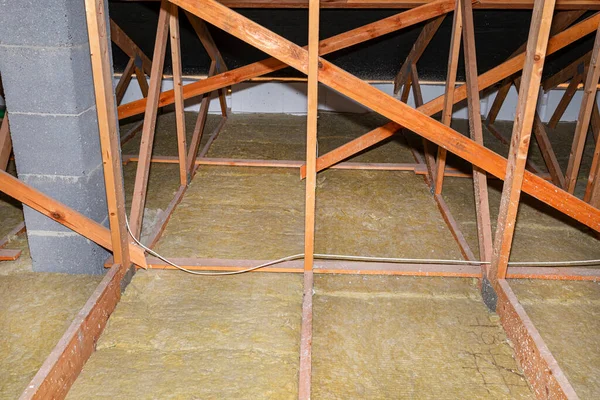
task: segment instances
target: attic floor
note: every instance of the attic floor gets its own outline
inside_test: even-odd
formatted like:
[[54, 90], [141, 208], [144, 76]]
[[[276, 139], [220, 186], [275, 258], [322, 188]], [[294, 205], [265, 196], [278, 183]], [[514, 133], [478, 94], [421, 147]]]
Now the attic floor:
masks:
[[[139, 271], [127, 289], [95, 351], [70, 393], [70, 398], [292, 398], [296, 395], [302, 286], [301, 275], [256, 273], [230, 277], [191, 277], [178, 271]], [[531, 398], [531, 394], [517, 366], [497, 317], [485, 309], [472, 279], [326, 275], [315, 277], [313, 359], [313, 398]], [[165, 256], [271, 259], [302, 252], [304, 203], [303, 186], [296, 169], [201, 167], [156, 248]], [[388, 172], [327, 170], [318, 176], [317, 252], [379, 256], [460, 259], [461, 255], [421, 177], [409, 172]], [[521, 281], [511, 284], [562, 367], [582, 398], [600, 395], [600, 351], [594, 342], [600, 314], [599, 287], [596, 283]], [[57, 287], [44, 283], [47, 274], [31, 274], [26, 254], [17, 264], [0, 263], [8, 278], [22, 280], [21, 287], [46, 285], [58, 302], [67, 289], [74, 299], [68, 313], [47, 316], [41, 303], [27, 320], [0, 314], [0, 320], [10, 318], [11, 335], [0, 353], [0, 364], [20, 379], [13, 386], [0, 386], [0, 397], [15, 397], [22, 390], [53, 345], [41, 346], [38, 336], [54, 343], [93, 289], [94, 281]], [[284, 115], [232, 115], [207, 156], [212, 157], [301, 160], [304, 156], [304, 118]], [[580, 226], [554, 214], [527, 196], [520, 211], [512, 260], [572, 260], [600, 257], [597, 239]], [[319, 119], [319, 154], [386, 122], [373, 115], [322, 114]], [[444, 197], [474, 252], [478, 253], [472, 184], [470, 179], [446, 178]], [[176, 165], [152, 164], [145, 221], [146, 234], [178, 188]], [[415, 162], [404, 140], [395, 138], [351, 160], [359, 162]], [[155, 155], [176, 155], [173, 114], [159, 116]], [[562, 124], [549, 135], [556, 141], [559, 160], [564, 163], [573, 124]], [[27, 304], [30, 298], [7, 291], [9, 284], [0, 277], [0, 301]], [[490, 206], [494, 225], [501, 191], [500, 181], [490, 180]], [[21, 340], [24, 329], [33, 319], [57, 332], [54, 340], [46, 329]], [[127, 196], [131, 194], [136, 162], [124, 166]], [[505, 155], [507, 148], [486, 132], [485, 145]], [[18, 353], [41, 355], [27, 368], [21, 368]], [[137, 153], [139, 136], [124, 146], [123, 154]], [[533, 148], [532, 161], [544, 165], [537, 151]], [[457, 120], [455, 128], [467, 133], [466, 123]], [[190, 132], [196, 115], [187, 114], [187, 125]], [[498, 128], [508, 136], [511, 127], [498, 123]], [[466, 168], [463, 164], [451, 160], [451, 166]], [[25, 246], [23, 236], [14, 245]], [[214, 126], [217, 119], [209, 118], [208, 125]], [[410, 143], [421, 142], [409, 134]], [[51, 278], [68, 281], [70, 277]]]

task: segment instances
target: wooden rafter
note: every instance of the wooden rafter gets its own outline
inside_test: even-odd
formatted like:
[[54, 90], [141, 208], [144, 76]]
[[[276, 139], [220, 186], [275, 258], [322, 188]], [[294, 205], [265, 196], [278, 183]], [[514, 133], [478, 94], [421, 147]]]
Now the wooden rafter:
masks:
[[507, 281], [502, 280], [497, 284], [498, 303], [497, 312], [507, 336], [514, 345], [515, 356], [528, 381], [537, 399], [577, 399], [578, 397], [568, 380], [524, 309], [510, 287]]

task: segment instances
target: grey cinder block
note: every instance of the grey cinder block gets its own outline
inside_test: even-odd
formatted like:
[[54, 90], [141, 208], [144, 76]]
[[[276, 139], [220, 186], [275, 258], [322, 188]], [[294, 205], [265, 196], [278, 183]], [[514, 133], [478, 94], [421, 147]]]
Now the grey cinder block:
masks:
[[53, 272], [75, 274], [103, 274], [105, 271], [103, 265], [109, 254], [106, 250], [81, 236], [46, 236], [28, 233], [28, 238], [33, 264], [33, 270], [37, 272]]
[[7, 110], [17, 113], [64, 114], [77, 115], [87, 110], [95, 104], [89, 46], [87, 44], [77, 47], [61, 47], [51, 48], [0, 46], [0, 71], [2, 71], [3, 83], [6, 95], [6, 104]]
[[101, 161], [97, 116], [95, 106], [78, 116], [68, 115], [45, 115], [10, 113], [10, 124], [18, 174], [41, 174], [71, 176], [82, 176], [97, 168]]
[[41, 46], [53, 47], [78, 45], [87, 42], [88, 38], [85, 20], [84, 0], [0, 0], [0, 45]]

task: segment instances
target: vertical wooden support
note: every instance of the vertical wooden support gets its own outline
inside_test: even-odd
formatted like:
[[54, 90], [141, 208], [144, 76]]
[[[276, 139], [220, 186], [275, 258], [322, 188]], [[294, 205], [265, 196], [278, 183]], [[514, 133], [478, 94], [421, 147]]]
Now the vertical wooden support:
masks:
[[313, 277], [314, 255], [315, 227], [316, 195], [316, 173], [317, 139], [318, 89], [318, 75], [320, 66], [319, 55], [319, 26], [320, 0], [309, 0], [308, 69], [308, 85], [307, 89], [308, 99], [306, 164], [307, 168], [305, 198], [304, 277], [304, 292], [302, 312], [302, 322], [300, 352], [299, 385], [299, 400], [310, 400], [311, 390], [312, 315]]
[[567, 169], [565, 186], [566, 192], [573, 193], [576, 185], [585, 143], [590, 124], [593, 108], [595, 103], [598, 83], [600, 79], [600, 28], [597, 32], [591, 59], [585, 84], [581, 108], [579, 114]]
[[[463, 16], [463, 42], [465, 61], [470, 136], [477, 143], [483, 146], [483, 134], [481, 116], [479, 90], [477, 78], [478, 75], [477, 70], [472, 4], [468, 1], [461, 1], [461, 8]], [[492, 252], [492, 238], [486, 173], [480, 168], [473, 166], [473, 177], [476, 207], [480, 259], [483, 261], [490, 261]]]
[[308, 95], [307, 138], [306, 163], [307, 167], [306, 184], [305, 225], [305, 270], [310, 272], [313, 268], [314, 238], [315, 220], [316, 161], [317, 153], [317, 122], [318, 90], [319, 54], [319, 0], [310, 0], [309, 5], [309, 33], [308, 56]]
[[[456, 5], [454, 14], [452, 35], [449, 55], [447, 76], [441, 121], [444, 125], [451, 126], [454, 101], [454, 94], [456, 82], [457, 71], [461, 45], [462, 27], [462, 13], [460, 3], [461, 0], [456, 0]], [[436, 195], [440, 195], [442, 191], [446, 163], [447, 151], [442, 147], [438, 148], [434, 190]]]
[[9, 123], [8, 114], [6, 113], [1, 123], [0, 130], [0, 170], [6, 171], [10, 157], [12, 149], [12, 144], [9, 127]]
[[144, 209], [147, 191], [150, 164], [153, 145], [160, 92], [168, 34], [169, 24], [169, 13], [170, 5], [167, 0], [162, 0], [159, 15], [156, 39], [153, 56], [152, 70], [150, 78], [150, 85], [144, 118], [144, 123], [140, 147], [140, 156], [137, 169], [130, 216], [130, 226], [134, 235], [139, 238], [141, 232]]
[[120, 152], [120, 143], [116, 112], [116, 106], [113, 89], [110, 60], [110, 48], [108, 43], [104, 0], [85, 0], [91, 60], [98, 118], [100, 141], [103, 164], [112, 246], [115, 264], [121, 264], [122, 274], [130, 267], [129, 238], [126, 223], [126, 219], [124, 188]]
[[179, 162], [179, 166], [180, 184], [184, 186], [188, 184], [188, 176], [186, 154], [187, 150], [186, 141], [186, 132], [184, 106], [181, 55], [180, 44], [179, 23], [178, 6], [171, 4], [169, 23], [170, 40], [173, 75], [173, 84], [175, 100], [175, 112]]
[[493, 251], [492, 262], [488, 271], [488, 279], [492, 282], [505, 278], [514, 232], [519, 200], [525, 172], [525, 166], [534, 119], [542, 74], [554, 8], [556, 0], [536, 0], [533, 12], [518, 102], [502, 195]]

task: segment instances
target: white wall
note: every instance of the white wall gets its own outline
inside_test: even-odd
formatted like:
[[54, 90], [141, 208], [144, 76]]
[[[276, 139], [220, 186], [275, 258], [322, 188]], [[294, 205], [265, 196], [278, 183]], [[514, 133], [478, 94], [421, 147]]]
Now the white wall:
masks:
[[[265, 81], [240, 83], [232, 87], [232, 93], [227, 94], [227, 104], [233, 113], [271, 113], [306, 114], [307, 110], [306, 89], [306, 82]], [[368, 112], [366, 108], [350, 99], [322, 85], [319, 89], [319, 109], [326, 111], [349, 112], [357, 113]], [[540, 96], [538, 107], [541, 118], [547, 123], [564, 93], [564, 89], [556, 89]], [[517, 102], [517, 92], [513, 85], [506, 99], [497, 119], [513, 121]], [[578, 91], [563, 116], [562, 121], [577, 121], [583, 91]], [[444, 86], [439, 84], [422, 84], [423, 97], [426, 102], [444, 94]], [[134, 79], [130, 85], [123, 99], [122, 104], [141, 98], [141, 92]], [[481, 113], [485, 116], [495, 97], [495, 92], [481, 99]], [[383, 92], [392, 95], [393, 83], [376, 83], [372, 85]], [[200, 99], [189, 99], [186, 103], [186, 111], [198, 111]], [[468, 119], [466, 104], [461, 108], [455, 108], [454, 118], [461, 119]], [[220, 113], [220, 108], [218, 100], [212, 100], [209, 109], [209, 113]], [[162, 85], [162, 90], [170, 90], [173, 86], [172, 79], [164, 79]], [[411, 94], [408, 104], [414, 107], [414, 102]], [[184, 85], [194, 80], [184, 80]]]

